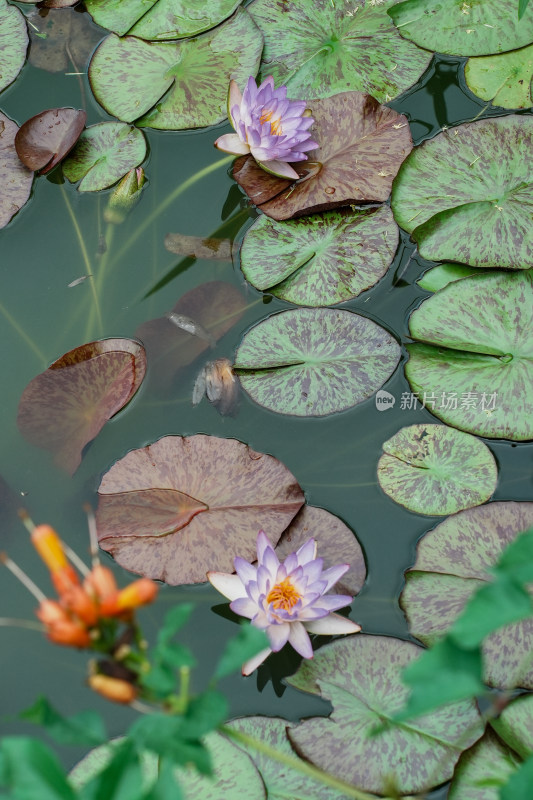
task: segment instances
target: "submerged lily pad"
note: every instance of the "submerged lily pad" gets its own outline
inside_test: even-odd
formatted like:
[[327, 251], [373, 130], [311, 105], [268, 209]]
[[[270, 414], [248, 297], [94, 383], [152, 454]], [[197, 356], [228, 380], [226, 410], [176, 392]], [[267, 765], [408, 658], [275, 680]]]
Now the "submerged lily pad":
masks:
[[533, 92], [532, 88], [533, 74], [533, 44], [518, 50], [503, 54], [485, 57], [470, 58], [465, 66], [465, 78], [468, 88], [477, 96], [486, 101], [491, 101], [493, 105], [511, 109], [528, 108], [533, 104]]
[[373, 3], [358, 0], [348, 3], [335, 3], [330, 0], [285, 0], [277, 4], [268, 0], [256, 0], [247, 7], [264, 35], [265, 43], [261, 66], [261, 78], [273, 74], [276, 84], [287, 84], [289, 97], [296, 99], [327, 97], [340, 92], [355, 90], [367, 92], [382, 102], [387, 102], [413, 85], [428, 66], [432, 55], [405, 41], [391, 24], [386, 11], [396, 0], [383, 0]]
[[70, 108], [54, 108], [42, 112], [26, 121], [19, 130], [15, 138], [15, 146], [20, 160], [30, 169], [34, 171], [40, 170], [43, 175], [56, 166], [69, 152], [78, 140], [85, 125], [86, 117], [86, 111]]
[[415, 149], [402, 165], [392, 191], [392, 208], [396, 222], [413, 236], [423, 258], [438, 261], [452, 260], [479, 267], [507, 267], [515, 269], [528, 269], [533, 262], [533, 239], [530, 234], [533, 187], [529, 163], [533, 145], [533, 116], [509, 115], [465, 124], [445, 131]]
[[378, 462], [377, 475], [379, 483], [384, 492], [396, 502], [408, 509], [417, 513], [429, 515], [447, 515], [486, 502], [495, 490], [497, 482], [497, 465], [491, 452], [485, 444], [473, 436], [442, 425], [430, 424], [417, 424], [403, 428], [383, 444], [384, 453]]
[[164, 244], [166, 249], [171, 252], [182, 256], [193, 257], [197, 259], [211, 259], [227, 261], [232, 261], [232, 239], [205, 238], [178, 233], [168, 233], [165, 237]]
[[421, 47], [437, 52], [462, 56], [477, 56], [503, 52], [516, 49], [528, 44], [532, 41], [533, 17], [533, 8], [530, 3], [522, 19], [518, 19], [518, 0], [438, 0], [407, 0], [393, 5], [388, 12], [402, 36], [414, 42]]
[[0, 92], [10, 85], [15, 79], [24, 65], [28, 43], [28, 37], [25, 19], [21, 11], [4, 0], [0, 0]]
[[147, 0], [90, 0], [85, 0], [87, 9], [95, 21], [101, 26], [123, 37], [126, 33], [147, 40], [164, 40], [195, 36], [217, 25], [233, 13], [242, 0], [211, 0], [207, 3], [203, 0]]
[[232, 571], [234, 556], [240, 556], [251, 561], [256, 557], [256, 540], [259, 529], [268, 530], [270, 540], [275, 544], [304, 501], [303, 492], [289, 470], [274, 457], [256, 452], [240, 441], [203, 435], [188, 436], [166, 436], [153, 444], [130, 452], [110, 468], [100, 483], [97, 523], [100, 546], [111, 554], [122, 567], [152, 578], [175, 584], [205, 582], [207, 570]]
[[423, 276], [416, 283], [426, 291], [434, 293], [438, 291], [454, 281], [473, 275], [480, 274], [479, 268], [464, 265], [449, 263], [445, 263], [432, 268], [425, 272]]
[[27, 15], [31, 44], [29, 54], [29, 60], [32, 65], [40, 69], [50, 72], [66, 72], [70, 69], [77, 72], [85, 72], [89, 57], [97, 44], [104, 37], [104, 32], [96, 28], [88, 15], [79, 13], [73, 9], [65, 9], [59, 13], [54, 13], [41, 16], [38, 11], [32, 11]]
[[270, 175], [260, 168], [252, 156], [241, 157], [235, 161], [233, 176], [256, 205], [268, 216], [280, 220], [361, 202], [386, 200], [390, 193], [392, 182], [405, 158], [412, 149], [412, 141], [407, 118], [393, 110], [380, 104], [371, 96], [358, 92], [346, 92], [326, 99], [313, 101], [309, 104], [315, 121], [312, 131], [319, 147], [308, 154], [310, 160], [293, 164], [295, 170], [305, 179], [293, 182]]
[[128, 403], [142, 383], [146, 369], [146, 359], [143, 347], [136, 341], [129, 339], [107, 339], [83, 345], [65, 354], [42, 373], [34, 378], [24, 390], [19, 405], [17, 423], [22, 435], [35, 446], [51, 451], [57, 466], [73, 475], [81, 461], [83, 448], [96, 437], [106, 422]]
[[411, 643], [388, 637], [358, 634], [334, 641], [319, 650], [312, 661], [305, 660], [295, 675], [286, 680], [292, 686], [330, 700], [334, 708], [329, 718], [315, 717], [289, 729], [288, 736], [299, 754], [336, 777], [371, 792], [385, 793], [392, 784], [401, 793], [422, 792], [450, 778], [461, 750], [476, 741], [483, 732], [483, 723], [473, 702], [454, 703], [411, 721], [389, 726], [378, 737], [368, 738], [369, 732], [385, 720], [390, 719], [403, 705], [409, 691], [402, 682], [402, 670], [420, 655], [422, 649]]
[[111, 35], [104, 40], [93, 56], [89, 69], [91, 87], [98, 102], [111, 114], [127, 122], [136, 120], [139, 126], [173, 130], [214, 125], [227, 117], [226, 99], [229, 82], [232, 78], [243, 85], [250, 75], [256, 75], [262, 48], [262, 36], [248, 13], [240, 8], [231, 19], [211, 31], [193, 39], [169, 43], [149, 43], [133, 36], [122, 38]]
[[87, 128], [80, 137], [76, 146], [63, 165], [63, 173], [70, 182], [80, 181], [78, 191], [97, 191], [111, 186], [132, 169], [140, 165], [146, 156], [146, 141], [143, 133], [132, 126], [117, 122], [102, 122]]
[[275, 549], [278, 558], [282, 561], [301, 546], [310, 538], [317, 540], [317, 556], [323, 559], [325, 569], [343, 562], [349, 564], [350, 568], [335, 585], [335, 593], [357, 595], [363, 587], [366, 577], [366, 567], [363, 551], [354, 533], [341, 519], [323, 509], [305, 504], [300, 510], [283, 533]]
[[14, 144], [16, 135], [19, 129], [15, 122], [0, 111], [0, 185], [2, 189], [0, 193], [0, 228], [5, 227], [11, 219], [27, 201], [30, 195], [33, 181], [33, 172], [23, 165], [18, 157]]
[[410, 357], [405, 367], [406, 375], [413, 390], [434, 414], [448, 424], [477, 435], [521, 441], [533, 438], [533, 341], [531, 335], [533, 320], [533, 272], [496, 272], [491, 271], [454, 281], [426, 300], [411, 316], [409, 324], [411, 337], [420, 341], [407, 345]]
[[245, 235], [241, 251], [241, 270], [252, 285], [261, 290], [267, 290], [275, 296], [296, 304], [312, 306], [331, 305], [352, 299], [374, 284], [383, 276], [393, 260], [399, 237], [398, 229], [387, 205], [376, 208], [333, 212], [277, 223], [262, 214]]
[[[503, 550], [520, 533], [533, 525], [533, 503], [521, 502], [495, 502], [463, 511], [445, 520], [422, 538], [418, 544], [415, 564], [406, 574], [406, 584], [401, 596], [401, 604], [407, 616], [410, 632], [428, 646], [437, 641], [452, 624], [476, 589], [491, 581], [488, 571], [498, 560]], [[533, 649], [533, 621], [530, 619], [503, 627], [486, 638], [483, 643], [484, 681], [492, 686], [533, 688], [533, 668], [527, 665], [526, 655]]]
[[369, 319], [345, 310], [300, 308], [275, 314], [259, 323], [247, 333], [237, 351], [234, 365], [244, 390], [260, 405], [279, 413], [301, 416], [322, 416], [347, 409], [365, 400], [381, 387], [393, 372], [400, 358], [400, 349], [395, 339], [385, 330]]

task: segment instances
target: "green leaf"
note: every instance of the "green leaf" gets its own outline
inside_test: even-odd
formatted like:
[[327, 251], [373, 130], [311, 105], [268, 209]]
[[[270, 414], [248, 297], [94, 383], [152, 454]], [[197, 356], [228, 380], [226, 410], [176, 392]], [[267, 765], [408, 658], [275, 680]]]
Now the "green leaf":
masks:
[[89, 127], [83, 131], [76, 145], [68, 157], [63, 163], [63, 173], [70, 182], [81, 181], [78, 187], [78, 191], [97, 191], [111, 186], [133, 168], [139, 166], [146, 157], [146, 141], [142, 132], [131, 126], [116, 122], [103, 122]]
[[384, 453], [379, 460], [377, 470], [378, 481], [384, 492], [396, 502], [410, 510], [420, 514], [435, 515], [446, 515], [486, 502], [494, 491], [497, 483], [497, 467], [495, 459], [487, 446], [473, 436], [442, 425], [417, 424], [403, 428], [383, 444]]
[[533, 44], [529, 46], [504, 54], [469, 59], [465, 67], [465, 78], [468, 88], [477, 96], [486, 101], [491, 101], [494, 106], [499, 106], [510, 109], [527, 108], [533, 104], [532, 84], [533, 76]]
[[153, 665], [149, 672], [141, 674], [140, 679], [142, 686], [154, 693], [160, 697], [165, 697], [176, 690], [176, 675], [173, 666], [165, 663], [162, 663]]
[[219, 660], [212, 680], [217, 681], [231, 674], [240, 668], [244, 662], [256, 655], [263, 649], [269, 646], [268, 639], [264, 631], [259, 629], [248, 623], [244, 622], [241, 624], [239, 633], [228, 641], [222, 654]]
[[399, 237], [398, 230], [387, 205], [376, 208], [326, 212], [283, 222], [276, 222], [261, 214], [245, 235], [241, 250], [241, 268], [247, 280], [257, 288], [292, 303], [309, 306], [331, 305], [353, 299], [374, 284], [383, 276], [393, 260]]
[[493, 573], [497, 575], [501, 574], [525, 584], [533, 581], [533, 529], [530, 529], [517, 537], [503, 552], [500, 559], [494, 568]]
[[528, 167], [528, 157], [533, 147], [533, 117], [521, 115], [509, 115], [464, 124], [444, 131], [413, 150], [401, 167], [394, 183], [391, 204], [396, 222], [413, 236], [418, 245], [421, 257], [441, 262], [449, 260], [480, 267], [505, 267], [515, 269], [529, 269], [533, 261], [533, 241], [529, 233], [533, 200], [533, 182]]
[[518, 5], [518, 16], [520, 20], [523, 17], [526, 10], [528, 6], [529, 0], [519, 0]]
[[276, 314], [264, 320], [248, 331], [236, 353], [235, 363], [243, 388], [257, 403], [276, 412], [301, 416], [321, 416], [349, 408], [371, 396], [390, 377], [398, 362], [400, 354], [398, 345], [390, 334], [367, 318], [342, 310], [300, 308]]
[[416, 720], [412, 723], [389, 724], [380, 736], [370, 739], [367, 734], [381, 723], [390, 721], [403, 706], [408, 691], [402, 681], [402, 670], [421, 655], [422, 649], [411, 643], [388, 637], [358, 634], [337, 640], [317, 650], [313, 660], [305, 660], [295, 675], [287, 679], [290, 685], [329, 700], [334, 708], [330, 717], [313, 718], [288, 729], [289, 739], [300, 755], [331, 774], [367, 791], [382, 794], [394, 782], [401, 794], [422, 792], [450, 778], [461, 749], [474, 742], [482, 734], [483, 726], [475, 705], [470, 702], [454, 703]]
[[103, 743], [107, 738], [104, 721], [96, 711], [84, 711], [66, 718], [52, 707], [44, 696], [40, 696], [32, 706], [20, 713], [20, 718], [44, 727], [49, 735], [60, 743], [72, 745], [82, 744], [93, 745]]
[[164, 759], [158, 759], [156, 766], [158, 774], [156, 783], [152, 787], [146, 795], [145, 800], [169, 800], [170, 797], [173, 800], [184, 800], [184, 795], [181, 789], [179, 781], [177, 777], [175, 768], [171, 761]]
[[515, 699], [503, 709], [499, 717], [490, 720], [491, 725], [503, 741], [523, 759], [527, 759], [533, 752], [533, 695], [525, 694]]
[[227, 718], [228, 712], [228, 702], [225, 696], [221, 692], [214, 690], [210, 690], [204, 692], [191, 700], [188, 706], [184, 719], [185, 730], [187, 738], [192, 739], [199, 739], [209, 733], [220, 725]]
[[497, 581], [479, 588], [469, 601], [464, 612], [452, 627], [450, 634], [456, 642], [467, 648], [477, 647], [491, 633], [508, 624], [533, 617], [533, 603], [532, 599], [526, 590], [511, 579], [500, 577]]
[[473, 275], [479, 274], [479, 268], [450, 263], [451, 264], [442, 264], [426, 271], [422, 277], [416, 283], [426, 291], [434, 293], [438, 291], [454, 281]]
[[242, 0], [209, 0], [208, 4], [201, 0], [147, 0], [95, 0], [87, 0], [86, 5], [87, 9], [97, 24], [122, 36], [128, 33], [141, 39], [154, 40], [174, 39], [194, 36], [217, 25], [229, 16], [235, 10]]
[[28, 43], [28, 36], [25, 19], [21, 11], [4, 0], [0, 0], [0, 92], [13, 82], [24, 65]]
[[384, 103], [400, 94], [416, 82], [429, 64], [431, 54], [423, 51], [402, 39], [390, 22], [386, 11], [397, 0], [384, 0], [378, 3], [366, 3], [362, 0], [355, 0], [348, 5], [327, 0], [286, 0], [282, 3], [274, 3], [269, 0], [255, 0], [248, 9], [264, 35], [265, 43], [261, 66], [261, 79], [273, 74], [276, 85], [287, 84], [289, 97], [296, 99], [310, 99], [328, 97], [336, 93], [353, 90], [367, 92]]
[[83, 786], [79, 794], [80, 800], [102, 800], [105, 796], [105, 800], [145, 800], [145, 788], [143, 784], [143, 774], [139, 757], [131, 743], [126, 740], [113, 749], [112, 757], [106, 767], [91, 780]]
[[0, 751], [2, 758], [2, 779], [9, 790], [13, 792], [13, 797], [19, 800], [74, 800], [75, 794], [65, 775], [64, 771], [56, 757], [49, 748], [39, 741], [28, 737], [20, 737], [12, 736], [3, 738]]
[[167, 644], [188, 621], [194, 609], [194, 603], [180, 603], [167, 611], [165, 615], [158, 633], [158, 644]]
[[239, 8], [233, 17], [218, 27], [193, 39], [169, 43], [149, 43], [135, 37], [120, 38], [114, 35], [107, 37], [97, 49], [91, 61], [89, 75], [92, 90], [98, 102], [111, 114], [127, 122], [137, 120], [138, 125], [161, 129], [181, 129], [202, 127], [220, 122], [227, 117], [226, 103], [228, 87], [231, 77], [243, 86], [249, 76], [256, 74], [262, 47], [262, 36], [248, 13]]
[[421, 342], [406, 346], [410, 357], [404, 369], [413, 390], [433, 414], [448, 424], [477, 435], [521, 441], [533, 439], [533, 342], [529, 334], [532, 322], [533, 294], [533, 272], [495, 272], [491, 271], [450, 283], [443, 289], [425, 300], [411, 316], [409, 326], [411, 337]]
[[482, 2], [464, 2], [464, 0], [441, 0], [437, 3], [433, 0], [407, 0], [389, 8], [389, 13], [402, 36], [420, 46], [437, 52], [463, 56], [476, 56], [513, 50], [531, 42], [531, 31], [533, 23], [533, 13], [530, 8], [523, 21], [519, 21], [516, 11], [516, 0], [482, 0]]
[[533, 785], [533, 754], [522, 764], [515, 774], [511, 776], [506, 784], [502, 788], [500, 794], [500, 800], [530, 800], [531, 796], [531, 788]]

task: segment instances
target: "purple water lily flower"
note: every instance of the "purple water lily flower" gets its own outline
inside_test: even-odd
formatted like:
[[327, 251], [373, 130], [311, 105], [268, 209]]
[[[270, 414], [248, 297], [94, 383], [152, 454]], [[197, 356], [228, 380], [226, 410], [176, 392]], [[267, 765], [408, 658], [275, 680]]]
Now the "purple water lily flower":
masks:
[[326, 635], [356, 633], [362, 629], [359, 625], [344, 617], [333, 612], [351, 603], [353, 598], [348, 595], [325, 594], [350, 567], [346, 563], [323, 570], [323, 559], [316, 557], [317, 545], [314, 539], [309, 540], [281, 564], [270, 542], [264, 532], [260, 530], [257, 541], [257, 568], [238, 556], [234, 561], [237, 575], [212, 571], [207, 573], [208, 579], [215, 588], [232, 601], [229, 607], [237, 614], [249, 618], [254, 626], [265, 630], [271, 645], [243, 665], [242, 673], [249, 676], [271, 653], [279, 651], [288, 641], [300, 655], [306, 658], [313, 658], [313, 651], [308, 632]]
[[222, 150], [236, 155], [251, 154], [262, 168], [275, 175], [286, 178], [299, 179], [299, 174], [287, 163], [307, 160], [306, 152], [317, 148], [318, 144], [312, 140], [309, 130], [315, 120], [310, 116], [304, 116], [307, 104], [303, 101], [293, 101], [286, 99], [287, 90], [285, 86], [275, 89], [273, 76], [269, 76], [258, 87], [253, 77], [249, 77], [244, 93], [241, 93], [235, 81], [231, 80], [228, 97], [228, 118], [237, 133], [223, 135], [216, 140], [215, 146]]

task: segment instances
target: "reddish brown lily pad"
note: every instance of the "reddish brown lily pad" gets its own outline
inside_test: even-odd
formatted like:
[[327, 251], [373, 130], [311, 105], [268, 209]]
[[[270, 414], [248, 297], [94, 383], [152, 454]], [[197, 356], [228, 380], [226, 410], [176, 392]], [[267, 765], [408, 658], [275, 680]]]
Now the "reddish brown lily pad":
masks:
[[17, 155], [14, 142], [19, 127], [8, 117], [0, 111], [0, 184], [1, 188], [0, 197], [0, 228], [5, 227], [13, 217], [27, 201], [30, 195], [33, 179], [33, 174], [20, 161]]
[[295, 478], [283, 464], [271, 456], [256, 452], [240, 441], [203, 435], [189, 437], [166, 436], [153, 444], [130, 452], [110, 468], [100, 483], [97, 516], [98, 537], [102, 548], [111, 553], [120, 565], [132, 571], [173, 585], [204, 582], [208, 570], [232, 572], [235, 555], [252, 561], [255, 557], [257, 533], [263, 527], [274, 545], [304, 502], [303, 493]]
[[86, 111], [71, 108], [54, 108], [42, 112], [27, 120], [20, 128], [15, 138], [15, 146], [20, 160], [32, 171], [40, 170], [43, 174], [48, 172], [60, 162], [75, 145], [85, 125], [86, 117]]
[[178, 373], [219, 340], [242, 316], [246, 303], [244, 296], [234, 285], [220, 281], [212, 281], [194, 288], [182, 296], [171, 311], [166, 316], [145, 322], [136, 331], [136, 335], [144, 344], [151, 367], [150, 380], [152, 385], [163, 391], [171, 387]]
[[19, 405], [17, 422], [22, 435], [34, 445], [52, 452], [57, 465], [72, 475], [81, 462], [83, 447], [94, 439], [108, 420], [129, 402], [141, 384], [146, 370], [146, 357], [144, 349], [138, 342], [128, 339], [107, 339], [83, 345], [68, 352], [30, 382], [23, 392]]
[[251, 156], [240, 157], [234, 164], [233, 176], [255, 204], [267, 215], [277, 220], [281, 220], [356, 203], [386, 200], [390, 194], [392, 183], [403, 161], [412, 149], [412, 141], [407, 118], [362, 92], [344, 92], [328, 98], [310, 101], [309, 106], [315, 121], [311, 134], [320, 146], [308, 154], [308, 160], [293, 165], [302, 179], [293, 182], [270, 175], [260, 168]]

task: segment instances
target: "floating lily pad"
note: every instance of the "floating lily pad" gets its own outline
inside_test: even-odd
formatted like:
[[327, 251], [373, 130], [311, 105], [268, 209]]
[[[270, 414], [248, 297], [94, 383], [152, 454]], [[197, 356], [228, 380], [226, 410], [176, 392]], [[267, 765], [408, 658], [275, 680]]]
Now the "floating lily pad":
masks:
[[480, 274], [479, 268], [463, 265], [450, 263], [446, 263], [430, 269], [417, 281], [417, 284], [426, 291], [434, 293], [438, 291], [454, 281], [473, 275]]
[[375, 208], [350, 211], [329, 212], [292, 221], [277, 223], [262, 214], [245, 235], [241, 251], [241, 268], [248, 281], [259, 290], [267, 290], [275, 296], [293, 303], [311, 306], [331, 305], [352, 299], [374, 284], [383, 276], [393, 260], [400, 235], [388, 205]]
[[392, 195], [392, 209], [397, 223], [411, 234], [417, 243], [422, 258], [439, 261], [452, 260], [479, 267], [507, 267], [515, 269], [528, 269], [533, 261], [533, 240], [530, 234], [533, 185], [529, 168], [529, 156], [533, 147], [533, 117], [509, 115], [465, 124], [447, 130], [416, 148], [403, 165], [396, 180]]
[[63, 173], [70, 182], [80, 181], [78, 191], [97, 191], [111, 186], [132, 169], [140, 165], [146, 156], [146, 141], [143, 133], [134, 127], [118, 122], [102, 122], [87, 128], [80, 137], [76, 146], [63, 165]]
[[233, 285], [220, 281], [209, 281], [185, 293], [166, 316], [148, 321], [137, 328], [135, 335], [144, 343], [151, 369], [150, 384], [162, 390], [171, 389], [180, 371], [213, 345], [241, 319], [246, 305], [246, 300], [242, 293]]
[[312, 718], [288, 730], [288, 736], [299, 754], [336, 777], [371, 792], [383, 793], [393, 784], [400, 793], [422, 792], [450, 778], [461, 750], [478, 739], [483, 731], [483, 725], [473, 702], [454, 703], [411, 721], [389, 726], [379, 737], [369, 738], [368, 733], [383, 721], [391, 718], [403, 705], [409, 691], [402, 682], [401, 671], [420, 655], [422, 649], [409, 642], [387, 637], [359, 634], [334, 641], [316, 652], [313, 661], [304, 661], [295, 675], [286, 680], [292, 686], [330, 700], [334, 708], [329, 718]]
[[4, 0], [0, 0], [0, 92], [15, 80], [25, 62], [28, 39], [26, 24], [23, 14], [15, 7], [9, 4]]
[[366, 567], [363, 551], [354, 533], [341, 519], [323, 509], [305, 504], [300, 510], [283, 533], [275, 549], [278, 558], [282, 561], [312, 537], [317, 540], [317, 556], [324, 560], [324, 569], [342, 563], [350, 564], [350, 568], [335, 585], [335, 593], [357, 595], [362, 588], [366, 578]]
[[151, 445], [130, 452], [105, 474], [98, 490], [99, 500], [97, 515], [98, 537], [102, 548], [111, 553], [118, 563], [131, 571], [172, 584], [205, 582], [207, 570], [232, 572], [234, 557], [240, 556], [251, 561], [256, 557], [257, 532], [266, 529], [274, 545], [305, 500], [302, 491], [290, 471], [274, 457], [256, 452], [240, 441], [201, 435], [190, 437], [167, 436]]
[[[244, 744], [239, 743], [239, 747], [251, 757], [263, 780], [267, 791], [268, 800], [300, 800], [300, 798], [320, 798], [320, 800], [346, 800], [346, 795], [328, 787], [309, 776], [290, 768], [283, 766], [277, 761]], [[231, 721], [227, 726], [233, 729], [259, 740], [283, 755], [295, 758], [296, 756], [289, 743], [286, 731], [291, 726], [291, 722], [275, 717], [252, 716]], [[245, 797], [250, 798], [248, 792]]]
[[372, 321], [349, 311], [330, 309], [308, 309], [300, 308], [276, 314], [260, 322], [247, 333], [237, 351], [234, 366], [240, 378], [243, 389], [259, 404], [275, 412], [300, 416], [321, 416], [344, 410], [361, 402], [378, 390], [392, 374], [400, 358], [400, 349], [396, 341], [389, 333]]
[[28, 13], [29, 30], [31, 43], [29, 54], [29, 61], [35, 67], [51, 72], [64, 72], [68, 71], [85, 72], [89, 57], [99, 41], [103, 38], [104, 32], [96, 28], [87, 14], [81, 14], [72, 9], [66, 9], [59, 13], [48, 14], [43, 17], [37, 11]]
[[[521, 502], [494, 502], [487, 505], [463, 511], [445, 520], [421, 539], [418, 545], [415, 564], [406, 574], [406, 584], [401, 596], [401, 604], [407, 616], [410, 632], [425, 644], [430, 645], [437, 641], [456, 619], [475, 590], [491, 580], [488, 570], [497, 562], [503, 550], [520, 533], [533, 525], [533, 503]], [[533, 647], [533, 620], [526, 620], [499, 629], [484, 640], [483, 647], [485, 673], [484, 679], [490, 686], [533, 688], [533, 668], [524, 660]]]
[[89, 68], [89, 78], [95, 98], [109, 113], [127, 122], [137, 120], [137, 125], [161, 129], [180, 129], [201, 127], [216, 124], [227, 117], [226, 99], [229, 82], [232, 78], [243, 86], [250, 75], [256, 75], [262, 48], [262, 36], [248, 13], [240, 8], [233, 17], [212, 31], [190, 40], [168, 43], [149, 43], [135, 37], [118, 38], [115, 34], [107, 37], [95, 52]]
[[495, 735], [493, 731], [489, 728], [481, 740], [470, 749], [463, 753], [458, 763], [448, 795], [448, 800], [500, 800], [500, 789], [517, 770], [521, 762], [517, 755]]
[[480, 505], [488, 500], [496, 488], [497, 480], [497, 465], [489, 448], [476, 437], [442, 425], [430, 424], [417, 424], [403, 428], [383, 444], [384, 453], [378, 462], [377, 475], [379, 483], [384, 492], [396, 502], [413, 512], [429, 515], [449, 515], [463, 509]]
[[164, 40], [195, 36], [217, 25], [233, 13], [242, 0], [211, 0], [207, 3], [203, 0], [147, 0], [95, 0], [85, 0], [87, 9], [95, 21], [101, 26], [121, 36], [128, 34], [147, 40]]
[[533, 313], [533, 272], [496, 272], [491, 271], [453, 282], [426, 300], [411, 316], [409, 325], [411, 336], [421, 342], [407, 345], [410, 357], [405, 367], [406, 375], [413, 390], [421, 399], [425, 398], [432, 413], [448, 424], [477, 435], [521, 441], [533, 438], [533, 342], [531, 336]]
[[518, 19], [518, 3], [513, 0], [430, 0], [407, 0], [393, 5], [388, 12], [402, 36], [414, 42], [421, 47], [437, 52], [462, 56], [477, 56], [514, 50], [530, 43], [532, 39], [533, 19], [533, 9], [530, 4], [522, 19]]
[[310, 106], [315, 122], [312, 130], [313, 136], [319, 145], [318, 149], [309, 153], [309, 160], [294, 164], [295, 171], [306, 179], [293, 183], [270, 175], [260, 168], [252, 156], [241, 157], [235, 161], [233, 176], [256, 205], [267, 215], [277, 220], [308, 214], [354, 203], [386, 200], [390, 193], [392, 182], [405, 158], [412, 149], [412, 142], [407, 118], [393, 110], [380, 104], [371, 96], [358, 92], [346, 92], [326, 99], [311, 101]]
[[21, 126], [15, 138], [15, 146], [20, 160], [30, 169], [34, 171], [40, 170], [42, 174], [47, 173], [63, 159], [75, 145], [85, 125], [86, 117], [86, 111], [70, 108], [54, 108], [42, 112], [28, 120]]
[[0, 112], [0, 185], [2, 189], [0, 193], [0, 228], [5, 227], [11, 219], [27, 201], [30, 195], [33, 179], [33, 173], [20, 162], [15, 147], [15, 137], [19, 129], [17, 125], [6, 115]]
[[22, 435], [34, 445], [52, 452], [57, 466], [73, 475], [81, 461], [83, 448], [96, 437], [106, 422], [128, 403], [142, 383], [146, 369], [146, 359], [143, 347], [136, 341], [129, 339], [107, 339], [83, 345], [65, 354], [42, 373], [34, 378], [24, 390], [19, 405], [17, 423]]
[[484, 100], [491, 101], [493, 105], [511, 109], [528, 108], [533, 104], [532, 84], [533, 76], [533, 44], [518, 50], [503, 54], [485, 57], [470, 58], [465, 66], [465, 80], [470, 90], [477, 96]]
[[255, 0], [248, 9], [264, 35], [265, 43], [261, 66], [261, 78], [273, 74], [276, 84], [287, 84], [289, 97], [306, 100], [352, 90], [367, 92], [382, 102], [387, 102], [413, 85], [428, 66], [432, 55], [405, 41], [391, 24], [386, 11], [396, 0], [384, 0], [374, 3], [355, 0], [347, 5], [343, 2], [335, 3], [330, 0], [284, 0], [280, 3], [273, 3], [269, 0]]

